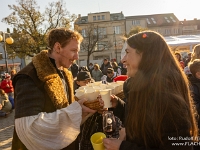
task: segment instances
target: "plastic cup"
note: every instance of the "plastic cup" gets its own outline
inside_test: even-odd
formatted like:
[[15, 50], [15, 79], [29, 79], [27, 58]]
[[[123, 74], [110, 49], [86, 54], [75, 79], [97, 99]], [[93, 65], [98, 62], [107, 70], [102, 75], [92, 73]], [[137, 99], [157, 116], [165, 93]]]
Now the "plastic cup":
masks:
[[112, 92], [111, 94], [111, 89], [103, 89], [105, 90], [100, 90], [100, 94], [102, 99], [104, 102], [104, 108], [108, 108], [112, 107], [112, 104], [110, 100], [111, 100], [111, 96]]
[[96, 132], [98, 133], [94, 133], [91, 137], [90, 139], [94, 150], [104, 150], [103, 139], [107, 137], [106, 136], [105, 134], [101, 132]]
[[93, 89], [89, 89], [87, 90], [86, 90], [85, 94], [86, 92], [87, 96], [88, 101], [96, 100], [99, 94], [99, 91], [97, 91]]

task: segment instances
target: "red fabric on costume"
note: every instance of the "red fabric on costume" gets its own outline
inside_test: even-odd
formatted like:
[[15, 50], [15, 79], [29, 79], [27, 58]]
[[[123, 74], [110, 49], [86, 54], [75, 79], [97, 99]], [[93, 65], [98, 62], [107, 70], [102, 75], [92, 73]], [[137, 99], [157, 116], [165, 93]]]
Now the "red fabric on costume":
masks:
[[116, 77], [113, 79], [114, 82], [119, 81], [124, 81], [129, 77], [126, 75], [120, 75]]

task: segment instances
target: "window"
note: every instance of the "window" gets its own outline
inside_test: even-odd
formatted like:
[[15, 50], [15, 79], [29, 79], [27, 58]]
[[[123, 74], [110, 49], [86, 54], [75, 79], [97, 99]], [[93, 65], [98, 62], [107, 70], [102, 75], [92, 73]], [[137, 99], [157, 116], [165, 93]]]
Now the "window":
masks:
[[170, 20], [166, 17], [164, 17], [167, 22], [170, 23]]
[[151, 20], [152, 20], [155, 25], [156, 23], [156, 22], [154, 18], [151, 18]]
[[174, 34], [178, 34], [179, 33], [179, 29], [177, 28], [174, 29]]
[[171, 20], [174, 22], [176, 22], [172, 16], [170, 16]]
[[167, 35], [171, 34], [171, 30], [169, 29], [165, 29], [165, 34]]
[[96, 16], [93, 16], [93, 21], [96, 21]]
[[102, 15], [102, 20], [105, 20], [105, 15]]
[[120, 34], [120, 26], [116, 26], [114, 27], [113, 27], [115, 34]]
[[86, 37], [86, 30], [84, 29], [82, 29], [82, 36], [85, 37]]
[[140, 20], [133, 20], [132, 23], [134, 25], [140, 25]]
[[147, 23], [150, 24], [151, 24], [148, 18], [146, 18]]
[[100, 34], [102, 35], [106, 35], [106, 28], [100, 28], [98, 29]]
[[100, 20], [100, 16], [97, 16], [98, 20]]

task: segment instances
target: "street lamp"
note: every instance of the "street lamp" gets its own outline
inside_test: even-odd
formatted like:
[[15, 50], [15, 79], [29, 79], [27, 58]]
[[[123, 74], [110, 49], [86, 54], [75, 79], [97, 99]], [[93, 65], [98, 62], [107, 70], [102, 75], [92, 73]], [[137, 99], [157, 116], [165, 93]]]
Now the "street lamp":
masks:
[[0, 37], [0, 42], [3, 42], [4, 44], [4, 49], [5, 57], [6, 71], [8, 74], [8, 67], [7, 56], [6, 43], [9, 44], [13, 44], [14, 40], [9, 36], [8, 38], [5, 38], [5, 34], [7, 34], [11, 35], [8, 33], [3, 32], [3, 37], [1, 34]]
[[117, 62], [117, 50], [116, 41], [116, 37], [115, 28], [114, 30], [114, 36], [115, 44], [115, 48], [116, 60]]

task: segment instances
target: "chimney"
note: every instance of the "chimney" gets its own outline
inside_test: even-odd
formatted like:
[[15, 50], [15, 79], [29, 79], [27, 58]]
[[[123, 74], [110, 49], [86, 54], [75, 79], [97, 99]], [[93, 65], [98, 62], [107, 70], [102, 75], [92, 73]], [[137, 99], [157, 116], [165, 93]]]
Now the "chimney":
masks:
[[81, 14], [78, 14], [78, 18], [81, 18]]

